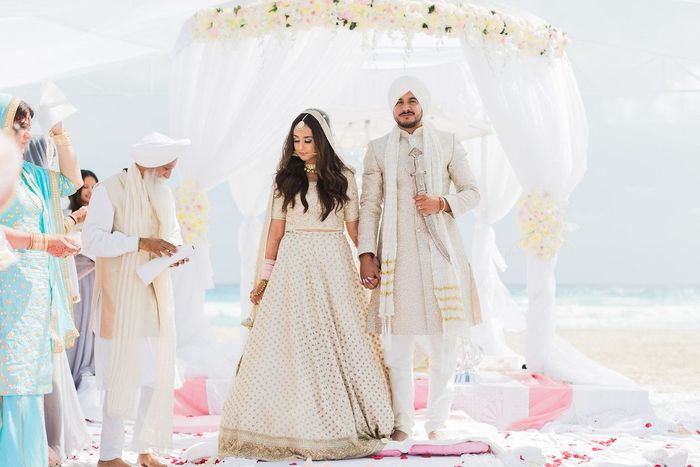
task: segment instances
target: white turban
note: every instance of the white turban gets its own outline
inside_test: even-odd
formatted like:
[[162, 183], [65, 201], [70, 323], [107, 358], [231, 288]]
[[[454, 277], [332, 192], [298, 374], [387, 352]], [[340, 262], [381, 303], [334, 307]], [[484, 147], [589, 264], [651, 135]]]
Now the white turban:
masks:
[[146, 168], [153, 168], [165, 165], [179, 158], [190, 144], [190, 139], [185, 139], [175, 140], [165, 135], [154, 132], [145, 136], [137, 143], [132, 146], [131, 152], [131, 156], [135, 163]]
[[398, 78], [391, 84], [388, 95], [388, 101], [391, 108], [393, 108], [400, 97], [408, 92], [412, 92], [419, 102], [424, 113], [429, 111], [431, 100], [431, 95], [424, 83], [418, 79], [412, 76], [403, 76]]

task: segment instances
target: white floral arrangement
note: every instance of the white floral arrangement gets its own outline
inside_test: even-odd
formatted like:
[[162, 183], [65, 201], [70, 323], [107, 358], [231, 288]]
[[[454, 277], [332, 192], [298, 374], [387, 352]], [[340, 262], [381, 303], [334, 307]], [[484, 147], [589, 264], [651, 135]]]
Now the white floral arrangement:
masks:
[[278, 32], [310, 30], [314, 28], [335, 28], [362, 31], [402, 31], [409, 39], [418, 32], [441, 38], [464, 38], [471, 44], [491, 44], [502, 50], [515, 51], [529, 55], [561, 57], [571, 41], [565, 33], [546, 23], [510, 15], [478, 5], [452, 3], [447, 1], [406, 0], [264, 0], [228, 8], [209, 8], [198, 11], [194, 16], [192, 33], [195, 40], [204, 41], [225, 41], [243, 38], [257, 38]]
[[559, 201], [550, 194], [539, 189], [534, 189], [525, 196], [521, 198], [518, 204], [518, 222], [522, 236], [519, 244], [527, 251], [542, 258], [549, 259], [554, 257], [562, 244], [564, 227], [561, 216], [561, 207]]
[[175, 198], [177, 210], [177, 219], [180, 225], [183, 239], [186, 243], [193, 243], [198, 240], [204, 239], [207, 233], [208, 224], [209, 200], [206, 192], [198, 189], [197, 184], [191, 179], [186, 179], [175, 191]]

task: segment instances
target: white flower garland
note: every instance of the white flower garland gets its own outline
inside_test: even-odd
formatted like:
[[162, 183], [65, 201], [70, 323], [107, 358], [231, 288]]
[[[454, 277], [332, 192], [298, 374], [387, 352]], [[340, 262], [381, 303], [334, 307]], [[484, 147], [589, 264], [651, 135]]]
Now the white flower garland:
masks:
[[182, 236], [185, 243], [192, 243], [206, 237], [208, 225], [209, 200], [206, 192], [198, 189], [196, 183], [191, 179], [186, 179], [175, 191], [175, 198], [177, 210], [177, 219], [181, 227]]
[[278, 32], [306, 31], [315, 28], [336, 28], [361, 31], [401, 31], [409, 38], [418, 32], [441, 38], [450, 37], [466, 39], [472, 45], [490, 44], [504, 51], [512, 51], [533, 55], [561, 57], [570, 41], [566, 34], [548, 24], [505, 14], [501, 12], [476, 5], [451, 3], [444, 0], [433, 1], [419, 0], [268, 0], [254, 2], [232, 8], [206, 8], [195, 13], [192, 34], [195, 39], [201, 41], [226, 41], [252, 37], [257, 38]]

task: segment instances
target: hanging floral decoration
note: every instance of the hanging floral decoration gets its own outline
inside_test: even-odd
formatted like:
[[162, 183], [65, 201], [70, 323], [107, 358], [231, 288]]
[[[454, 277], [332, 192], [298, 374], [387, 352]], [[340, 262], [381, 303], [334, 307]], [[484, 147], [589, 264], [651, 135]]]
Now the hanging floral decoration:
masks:
[[471, 45], [492, 45], [503, 51], [511, 51], [532, 55], [561, 57], [570, 41], [565, 33], [544, 22], [506, 14], [496, 10], [477, 5], [452, 3], [447, 1], [405, 0], [270, 0], [254, 2], [230, 8], [209, 8], [198, 11], [194, 16], [192, 33], [194, 38], [201, 41], [227, 41], [245, 38], [258, 38], [274, 33], [306, 31], [316, 28], [334, 28], [354, 31], [401, 32], [409, 39], [418, 32], [439, 38], [461, 38]]
[[207, 233], [209, 205], [209, 200], [206, 192], [199, 189], [196, 184], [192, 179], [186, 179], [175, 191], [175, 197], [177, 212], [177, 219], [180, 225], [183, 239], [186, 243], [192, 243], [205, 238]]
[[518, 207], [518, 222], [521, 232], [520, 246], [530, 253], [546, 259], [553, 258], [556, 254], [563, 242], [563, 233], [565, 226], [561, 217], [561, 206], [559, 201], [550, 194], [540, 189], [534, 189], [519, 200]]

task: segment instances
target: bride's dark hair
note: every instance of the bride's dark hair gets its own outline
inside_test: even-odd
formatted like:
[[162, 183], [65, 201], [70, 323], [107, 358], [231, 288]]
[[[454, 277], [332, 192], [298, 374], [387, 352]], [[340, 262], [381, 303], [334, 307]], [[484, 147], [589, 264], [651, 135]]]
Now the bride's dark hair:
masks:
[[[309, 206], [306, 197], [309, 186], [308, 178], [304, 169], [304, 162], [294, 155], [294, 140], [293, 133], [296, 126], [302, 120], [311, 130], [317, 153], [316, 166], [318, 176], [317, 187], [318, 194], [322, 209], [321, 220], [325, 220], [332, 211], [341, 211], [349, 199], [347, 193], [348, 181], [343, 171], [346, 167], [329, 142], [320, 124], [313, 115], [305, 112], [297, 116], [292, 123], [284, 145], [282, 157], [275, 178], [276, 189], [283, 198], [282, 210], [286, 210], [288, 206], [295, 207], [297, 193], [306, 212]], [[317, 110], [324, 118], [330, 127], [329, 119], [325, 113]]]

